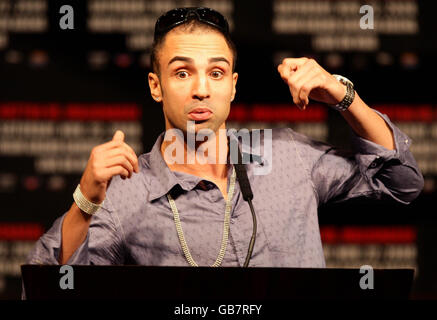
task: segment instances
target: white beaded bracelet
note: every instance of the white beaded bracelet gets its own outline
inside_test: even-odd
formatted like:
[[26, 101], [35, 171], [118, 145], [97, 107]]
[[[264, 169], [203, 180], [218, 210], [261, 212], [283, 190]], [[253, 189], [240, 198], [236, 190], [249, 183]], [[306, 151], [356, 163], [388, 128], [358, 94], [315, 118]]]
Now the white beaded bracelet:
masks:
[[80, 184], [78, 184], [74, 193], [73, 194], [73, 198], [78, 207], [84, 212], [90, 215], [94, 214], [100, 209], [101, 205], [102, 204], [96, 204], [88, 200], [82, 193], [80, 189]]

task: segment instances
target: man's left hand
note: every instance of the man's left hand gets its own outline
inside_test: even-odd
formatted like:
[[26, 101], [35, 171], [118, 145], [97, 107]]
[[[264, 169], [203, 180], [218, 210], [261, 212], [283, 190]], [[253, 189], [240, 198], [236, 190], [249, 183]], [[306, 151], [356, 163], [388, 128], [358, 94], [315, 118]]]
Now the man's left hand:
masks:
[[346, 93], [346, 87], [338, 81], [329, 73], [324, 69], [313, 59], [304, 57], [302, 58], [287, 58], [277, 67], [281, 77], [288, 86], [292, 95], [294, 103], [301, 109], [305, 109], [309, 103], [309, 99], [328, 104], [334, 105], [342, 101]]

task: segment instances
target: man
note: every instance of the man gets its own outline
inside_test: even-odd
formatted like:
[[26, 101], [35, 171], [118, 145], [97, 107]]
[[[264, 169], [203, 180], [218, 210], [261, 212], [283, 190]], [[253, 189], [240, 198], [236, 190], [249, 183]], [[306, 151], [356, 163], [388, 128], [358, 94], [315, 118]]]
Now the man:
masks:
[[[190, 153], [203, 149], [228, 154], [229, 148], [222, 140], [231, 103], [235, 97], [238, 74], [234, 72], [236, 52], [230, 37], [226, 20], [218, 12], [205, 8], [183, 8], [166, 12], [156, 23], [152, 57], [153, 73], [149, 73], [148, 80], [153, 99], [162, 104], [167, 132], [178, 130], [183, 133], [171, 141], [162, 133], [150, 153], [138, 157], [124, 141], [124, 133], [117, 131], [112, 140], [93, 149], [70, 208], [37, 243], [29, 258], [30, 263], [53, 264], [109, 264], [243, 266], [252, 228], [252, 219], [248, 204], [242, 198], [232, 164], [219, 161], [219, 155], [214, 155], [212, 163], [196, 158], [192, 162], [187, 161]], [[409, 149], [410, 140], [384, 116], [371, 109], [363, 102], [347, 79], [329, 74], [315, 60], [304, 58], [288, 58], [278, 66], [279, 74], [288, 86], [295, 104], [302, 109], [306, 109], [310, 98], [338, 109], [355, 133], [355, 153], [345, 153], [330, 146], [313, 141], [289, 129], [272, 130], [272, 150], [259, 154], [242, 143], [241, 149], [252, 156], [246, 166], [254, 197], [253, 201], [258, 221], [257, 238], [250, 263], [254, 267], [325, 267], [317, 216], [317, 205], [332, 201], [340, 201], [360, 196], [379, 198], [388, 197], [407, 204], [418, 196], [423, 186], [423, 178]], [[189, 146], [188, 137], [209, 129], [208, 139]], [[271, 166], [269, 174], [255, 175], [255, 170], [263, 166]], [[185, 161], [170, 161], [172, 154], [181, 150]]]

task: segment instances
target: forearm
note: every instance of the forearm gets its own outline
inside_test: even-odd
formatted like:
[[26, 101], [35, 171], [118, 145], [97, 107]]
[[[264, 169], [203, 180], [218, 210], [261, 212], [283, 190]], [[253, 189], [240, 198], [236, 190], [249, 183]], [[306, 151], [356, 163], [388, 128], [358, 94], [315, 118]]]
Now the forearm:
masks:
[[65, 264], [74, 253], [80, 246], [86, 238], [90, 224], [91, 220], [91, 216], [83, 212], [79, 209], [74, 202], [64, 219], [62, 227], [62, 240], [61, 249], [59, 257], [59, 264]]
[[382, 118], [373, 110], [363, 102], [357, 93], [355, 93], [355, 98], [353, 102], [347, 110], [341, 113], [356, 134], [363, 138], [378, 144], [390, 150], [395, 149], [394, 137], [392, 131], [383, 118]]

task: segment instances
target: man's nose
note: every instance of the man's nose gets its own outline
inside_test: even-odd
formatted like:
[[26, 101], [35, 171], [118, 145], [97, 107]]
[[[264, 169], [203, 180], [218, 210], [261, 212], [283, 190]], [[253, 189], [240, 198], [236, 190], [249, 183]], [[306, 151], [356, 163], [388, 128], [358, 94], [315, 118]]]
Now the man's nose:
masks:
[[192, 94], [194, 99], [202, 100], [210, 97], [209, 84], [208, 80], [206, 76], [200, 76], [195, 79], [197, 80], [193, 82]]

